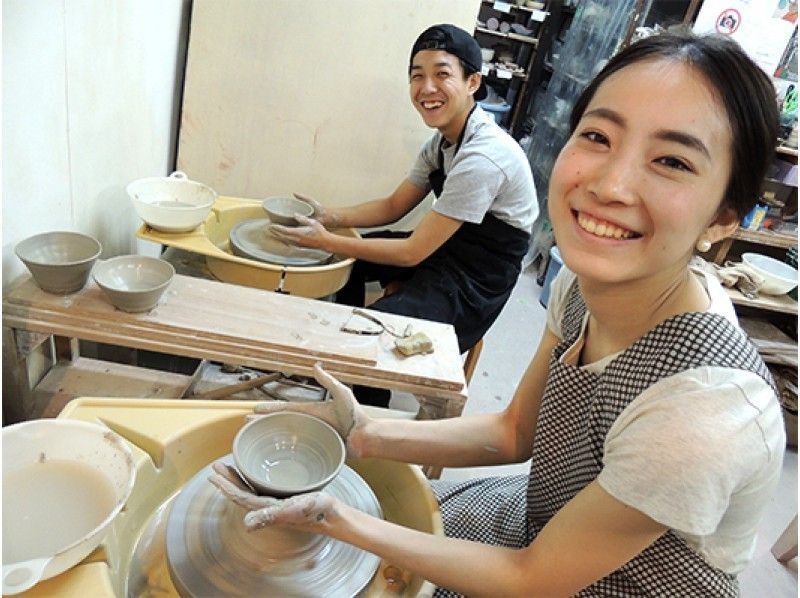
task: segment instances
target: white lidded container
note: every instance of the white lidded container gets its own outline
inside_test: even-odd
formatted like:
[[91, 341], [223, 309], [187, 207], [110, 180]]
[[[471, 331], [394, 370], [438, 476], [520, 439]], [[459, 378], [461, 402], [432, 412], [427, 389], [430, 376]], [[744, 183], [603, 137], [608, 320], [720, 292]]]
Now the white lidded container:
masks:
[[205, 220], [217, 198], [217, 193], [205, 184], [191, 180], [181, 171], [176, 171], [167, 177], [154, 177], [139, 179], [130, 183], [126, 189], [140, 218], [152, 228], [163, 232], [176, 233], [191, 232]]
[[2, 429], [3, 505], [3, 595], [12, 595], [25, 591], [40, 581], [57, 575], [76, 565], [93, 551], [105, 538], [113, 521], [126, 504], [135, 483], [135, 467], [130, 448], [120, 436], [103, 425], [69, 419], [38, 419], [8, 426]]

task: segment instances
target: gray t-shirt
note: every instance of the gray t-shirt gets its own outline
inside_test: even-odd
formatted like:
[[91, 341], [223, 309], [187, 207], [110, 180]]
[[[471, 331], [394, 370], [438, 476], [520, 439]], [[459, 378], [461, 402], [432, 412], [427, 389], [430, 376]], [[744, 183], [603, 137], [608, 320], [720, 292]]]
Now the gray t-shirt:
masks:
[[[487, 212], [513, 227], [529, 232], [538, 214], [538, 202], [529, 163], [522, 149], [516, 141], [495, 123], [494, 119], [477, 105], [467, 123], [462, 144], [454, 158], [456, 146], [445, 141], [443, 146], [444, 170], [447, 176], [442, 193], [434, 202], [433, 210], [452, 219], [479, 224]], [[438, 130], [423, 146], [407, 178], [416, 186], [430, 192], [428, 174], [439, 167], [438, 148], [443, 137]]]

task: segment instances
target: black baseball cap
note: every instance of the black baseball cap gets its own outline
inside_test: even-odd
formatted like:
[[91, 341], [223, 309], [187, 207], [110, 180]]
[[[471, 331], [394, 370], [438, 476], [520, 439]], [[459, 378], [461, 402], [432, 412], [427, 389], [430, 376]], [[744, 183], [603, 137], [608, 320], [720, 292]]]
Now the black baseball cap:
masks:
[[[443, 50], [457, 57], [477, 73], [481, 74], [482, 64], [481, 50], [476, 40], [467, 32], [451, 24], [439, 24], [428, 28], [418, 37], [412, 48], [409, 63], [409, 71], [414, 57], [420, 50]], [[486, 85], [481, 78], [480, 86], [473, 94], [474, 100], [483, 100], [487, 95]]]

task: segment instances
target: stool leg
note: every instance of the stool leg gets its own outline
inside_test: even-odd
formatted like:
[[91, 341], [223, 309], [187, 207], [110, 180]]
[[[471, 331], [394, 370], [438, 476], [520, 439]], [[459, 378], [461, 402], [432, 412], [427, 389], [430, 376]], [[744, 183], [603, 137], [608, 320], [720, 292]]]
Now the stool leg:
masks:
[[798, 555], [798, 539], [797, 535], [798, 531], [797, 525], [799, 520], [796, 515], [772, 547], [771, 551], [777, 560], [782, 563], [786, 563]]
[[468, 352], [464, 364], [464, 370], [466, 383], [469, 384], [483, 347], [483, 341], [481, 338]]

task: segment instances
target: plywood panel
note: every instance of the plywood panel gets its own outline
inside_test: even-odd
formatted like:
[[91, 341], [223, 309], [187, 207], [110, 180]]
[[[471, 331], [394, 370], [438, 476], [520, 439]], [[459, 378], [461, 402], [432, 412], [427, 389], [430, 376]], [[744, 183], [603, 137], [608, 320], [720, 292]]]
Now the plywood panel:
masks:
[[480, 0], [336, 0], [269, 0], [194, 0], [177, 166], [226, 195], [255, 198], [295, 191], [306, 192], [331, 205], [347, 205], [387, 194], [405, 177], [418, 150], [432, 132], [425, 126], [409, 100], [407, 70], [410, 48], [419, 33], [432, 24], [448, 22], [473, 30]]

